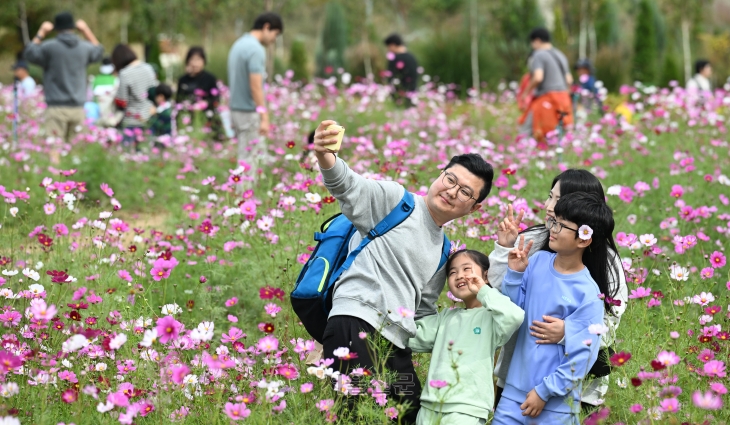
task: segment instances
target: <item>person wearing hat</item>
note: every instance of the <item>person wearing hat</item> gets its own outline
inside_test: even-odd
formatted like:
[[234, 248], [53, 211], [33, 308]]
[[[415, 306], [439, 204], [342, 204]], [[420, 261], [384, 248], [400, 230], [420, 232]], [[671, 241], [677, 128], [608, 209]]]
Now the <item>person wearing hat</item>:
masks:
[[36, 81], [30, 76], [27, 61], [20, 59], [12, 67], [15, 77], [18, 82], [18, 95], [21, 99], [35, 94], [36, 88]]
[[[70, 12], [62, 12], [55, 16], [54, 23], [44, 21], [37, 34], [26, 47], [24, 53], [24, 59], [43, 68], [43, 86], [47, 107], [45, 119], [46, 136], [50, 138], [62, 138], [67, 143], [72, 135], [85, 120], [84, 105], [86, 98], [87, 76], [86, 69], [90, 63], [98, 62], [103, 58], [104, 49], [86, 23], [82, 20], [75, 21]], [[51, 146], [51, 161], [56, 164], [59, 160], [59, 150], [57, 146]], [[57, 33], [55, 38], [43, 41], [46, 36], [54, 29]], [[76, 28], [87, 40], [81, 40], [75, 33]]]

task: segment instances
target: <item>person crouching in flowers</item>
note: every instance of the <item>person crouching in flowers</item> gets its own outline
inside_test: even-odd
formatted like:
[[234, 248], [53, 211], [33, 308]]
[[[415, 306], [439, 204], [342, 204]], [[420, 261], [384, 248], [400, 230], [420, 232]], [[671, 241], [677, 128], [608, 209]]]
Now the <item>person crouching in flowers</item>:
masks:
[[[608, 251], [614, 227], [612, 212], [602, 198], [583, 192], [575, 192], [562, 196], [555, 206], [555, 218], [550, 218], [546, 225], [550, 233], [548, 250], [541, 250], [528, 259], [532, 241], [526, 244], [521, 234], [518, 247], [511, 251], [508, 258], [508, 270], [502, 284], [502, 292], [525, 311], [525, 319], [517, 334], [517, 343], [507, 376], [505, 388], [495, 412], [493, 425], [532, 424], [579, 424], [582, 382], [598, 357], [599, 332], [593, 331], [592, 324], [603, 324], [604, 309], [610, 311], [611, 307], [600, 296], [609, 292], [609, 283], [605, 273], [608, 268]], [[544, 345], [536, 344], [529, 327], [533, 320], [539, 320], [546, 314], [565, 321], [565, 345], [555, 344]]]
[[423, 390], [417, 424], [465, 425], [486, 423], [493, 406], [493, 388], [490, 384], [493, 379], [493, 359], [496, 348], [504, 344], [522, 323], [525, 312], [486, 282], [490, 259], [483, 253], [466, 248], [452, 253], [446, 264], [448, 286], [453, 295], [464, 302], [465, 308], [446, 309], [435, 315], [428, 316], [416, 321], [417, 334], [408, 341], [408, 347], [415, 352], [431, 352], [432, 356], [427, 379], [429, 383]]

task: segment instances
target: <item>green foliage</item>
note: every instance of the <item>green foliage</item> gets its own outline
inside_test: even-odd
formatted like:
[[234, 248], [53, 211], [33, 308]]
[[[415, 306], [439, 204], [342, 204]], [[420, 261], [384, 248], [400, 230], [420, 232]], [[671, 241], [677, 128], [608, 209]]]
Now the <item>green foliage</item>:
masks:
[[657, 84], [658, 71], [657, 67], [659, 56], [656, 36], [657, 30], [652, 9], [652, 0], [641, 0], [635, 26], [634, 55], [632, 69], [632, 78], [647, 84]]
[[460, 11], [462, 7], [472, 0], [422, 0], [413, 6], [419, 10], [416, 11], [428, 11], [452, 15]]
[[604, 83], [604, 86], [611, 92], [616, 92], [627, 80], [628, 72], [625, 59], [626, 56], [619, 46], [610, 47], [606, 46], [599, 49], [597, 53], [595, 62], [596, 78]]
[[545, 22], [538, 5], [537, 0], [508, 0], [502, 2], [494, 9], [493, 14], [494, 19], [501, 30], [501, 36], [507, 40], [518, 40], [525, 44], [530, 31], [535, 28], [544, 26]]
[[599, 48], [603, 46], [614, 46], [618, 44], [620, 37], [620, 30], [619, 13], [618, 8], [614, 0], [603, 0], [598, 7], [594, 24], [596, 35], [596, 40]]
[[567, 50], [568, 46], [568, 33], [564, 23], [562, 9], [559, 7], [554, 7], [554, 17], [555, 21], [552, 36], [553, 44], [558, 48], [562, 50]]
[[330, 73], [334, 72], [345, 64], [345, 51], [347, 47], [348, 30], [344, 12], [342, 7], [338, 2], [330, 1], [325, 8], [325, 19], [321, 42], [320, 50], [317, 56], [317, 74], [321, 77], [328, 75], [326, 71], [331, 67], [332, 71]]
[[289, 67], [294, 73], [293, 79], [299, 81], [306, 81], [309, 79], [308, 62], [306, 47], [303, 41], [299, 40], [293, 40], [290, 51]]
[[[464, 94], [465, 90], [472, 86], [471, 58], [470, 49], [470, 36], [468, 27], [461, 27], [438, 32], [432, 37], [421, 43], [413, 44], [413, 50], [427, 74], [432, 76], [436, 81], [444, 83], [454, 83], [460, 86], [459, 93]], [[478, 51], [480, 80], [493, 88], [499, 83], [501, 77], [506, 75], [507, 65], [497, 53], [494, 44], [487, 37], [482, 36], [479, 43], [479, 53]], [[520, 61], [524, 66], [525, 57]]]
[[670, 81], [676, 81], [683, 82], [683, 72], [681, 68], [681, 57], [673, 50], [665, 54], [660, 83], [661, 87], [667, 87]]
[[[545, 26], [544, 21], [536, 0], [516, 0], [502, 2], [493, 10], [492, 15], [498, 26], [499, 30], [492, 42], [496, 49], [496, 56], [501, 59], [507, 72], [501, 75], [513, 80], [519, 79], [525, 68], [527, 58], [531, 50], [528, 38], [530, 31], [536, 28]], [[489, 59], [494, 61], [494, 56]]]

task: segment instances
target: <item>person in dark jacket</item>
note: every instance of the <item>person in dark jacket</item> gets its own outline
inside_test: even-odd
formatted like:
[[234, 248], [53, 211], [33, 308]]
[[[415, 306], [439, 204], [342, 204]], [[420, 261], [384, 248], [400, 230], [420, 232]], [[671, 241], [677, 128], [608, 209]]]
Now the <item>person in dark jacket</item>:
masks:
[[199, 101], [204, 101], [208, 104], [205, 109], [206, 121], [206, 126], [210, 128], [213, 138], [217, 140], [222, 140], [224, 134], [220, 119], [217, 115], [216, 110], [220, 99], [216, 76], [208, 72], [204, 69], [207, 62], [205, 52], [203, 48], [198, 46], [193, 46], [188, 51], [185, 62], [186, 66], [186, 74], [182, 76], [178, 82], [178, 86], [175, 98], [176, 103], [180, 104], [187, 101], [193, 104]]
[[[86, 23], [82, 20], [74, 21], [73, 15], [67, 11], [56, 15], [53, 23], [47, 21], [42, 24], [37, 34], [24, 50], [24, 58], [29, 62], [40, 66], [43, 70], [43, 84], [46, 104], [45, 129], [47, 137], [61, 138], [67, 143], [71, 136], [85, 120], [84, 105], [86, 101], [87, 77], [86, 70], [90, 63], [102, 61], [104, 49]], [[60, 154], [58, 146], [54, 144], [51, 149], [50, 156], [52, 163], [58, 163]], [[53, 29], [58, 34], [52, 40], [42, 41]], [[88, 41], [81, 40], [74, 32], [77, 28]]]
[[400, 35], [394, 33], [387, 37], [384, 42], [388, 50], [387, 56], [388, 62], [388, 77], [395, 90], [395, 97], [396, 103], [401, 104], [407, 107], [412, 105], [407, 96], [417, 90], [418, 82], [418, 63], [416, 59], [407, 49]]

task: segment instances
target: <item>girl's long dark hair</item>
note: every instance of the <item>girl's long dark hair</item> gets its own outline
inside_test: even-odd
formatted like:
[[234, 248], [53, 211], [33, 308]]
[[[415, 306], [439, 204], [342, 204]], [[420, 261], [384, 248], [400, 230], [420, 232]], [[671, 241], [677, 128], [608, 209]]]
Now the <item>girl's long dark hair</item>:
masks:
[[[618, 291], [618, 285], [611, 285], [611, 282], [617, 282], [617, 276], [611, 275], [615, 268], [613, 264], [614, 254], [608, 250], [616, 245], [613, 240], [614, 221], [612, 211], [603, 199], [594, 194], [583, 192], [574, 192], [566, 195], [562, 195], [555, 207], [555, 214], [557, 218], [575, 223], [577, 229], [584, 225], [589, 225], [593, 232], [592, 242], [587, 249], [583, 252], [582, 261], [597, 284], [602, 294], [613, 299]], [[612, 313], [612, 306], [604, 301], [604, 306], [607, 312]], [[576, 231], [575, 238], [580, 237]]]
[[[605, 194], [602, 186], [598, 178], [588, 171], [581, 169], [568, 169], [563, 172], [554, 178], [552, 182], [551, 189], [559, 182], [561, 198], [572, 193], [581, 192], [594, 195], [605, 203]], [[614, 298], [618, 292], [620, 283], [620, 274], [623, 270], [618, 269], [616, 258], [618, 251], [613, 236], [613, 224], [611, 230], [607, 237], [606, 242], [608, 248], [606, 256], [607, 262], [606, 275], [610, 282], [614, 283], [608, 291], [602, 292], [607, 297]], [[553, 252], [549, 247], [548, 230], [541, 224], [530, 227], [520, 233], [533, 232], [537, 232], [545, 238], [542, 246], [538, 249]], [[593, 279], [597, 282], [601, 277], [593, 273], [589, 267]], [[607, 304], [606, 309], [609, 313], [613, 314], [611, 307]]]

